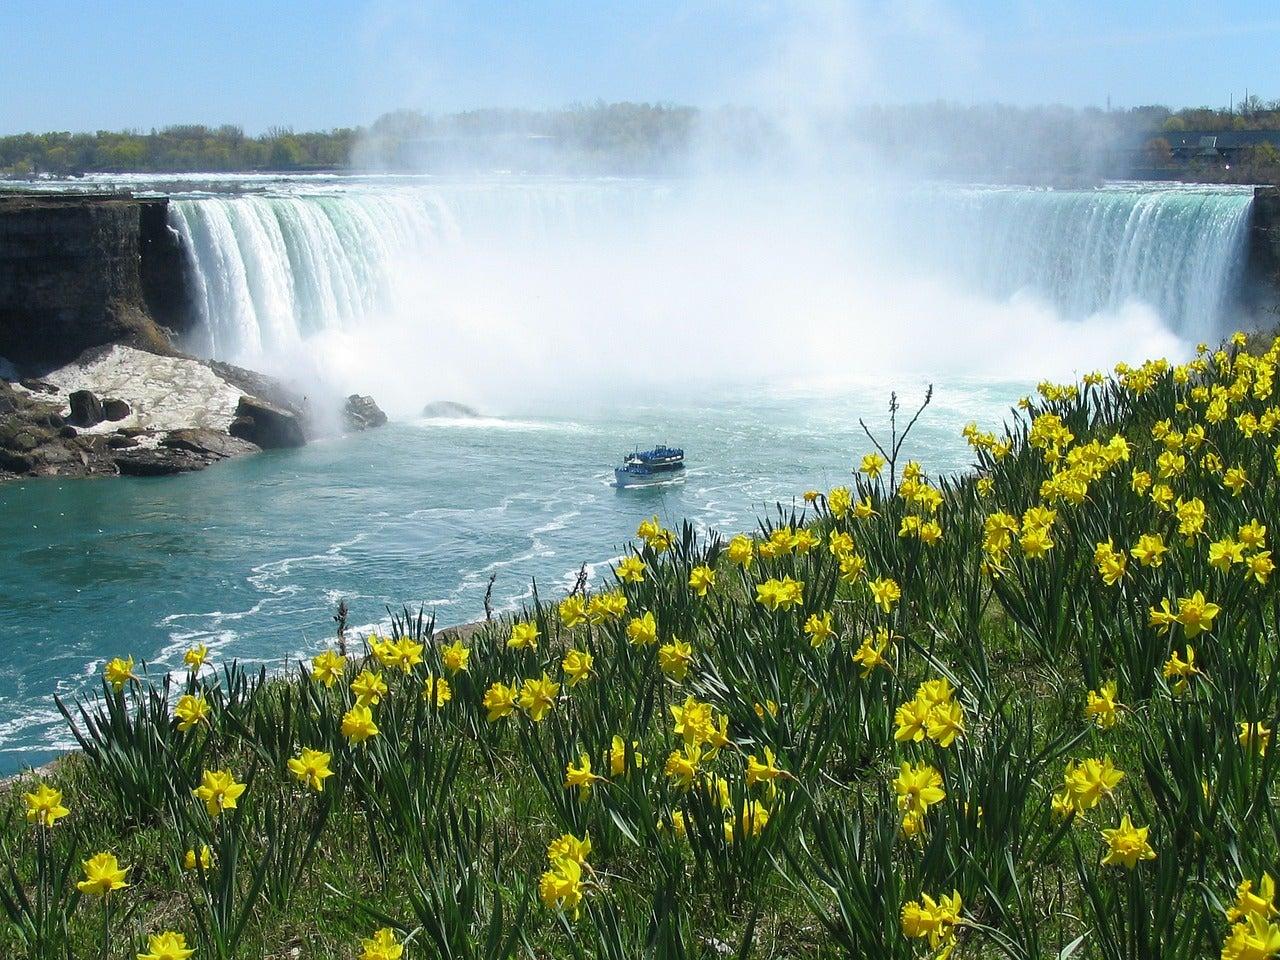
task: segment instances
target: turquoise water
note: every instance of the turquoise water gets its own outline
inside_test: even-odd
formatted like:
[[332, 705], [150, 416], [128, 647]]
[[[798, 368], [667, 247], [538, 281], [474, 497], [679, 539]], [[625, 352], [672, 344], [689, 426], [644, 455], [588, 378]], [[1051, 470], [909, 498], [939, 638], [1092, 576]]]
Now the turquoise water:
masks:
[[[891, 385], [910, 399], [923, 385], [899, 381], [819, 392], [746, 389], [652, 399], [649, 404], [564, 416], [394, 422], [381, 430], [224, 464], [195, 475], [161, 479], [42, 480], [0, 486], [0, 538], [6, 557], [0, 588], [0, 650], [0, 774], [42, 761], [72, 744], [51, 698], [92, 690], [106, 658], [133, 655], [160, 671], [177, 666], [186, 647], [204, 641], [221, 657], [279, 666], [330, 641], [335, 602], [347, 598], [356, 626], [386, 621], [386, 606], [426, 604], [444, 625], [479, 619], [488, 576], [496, 571], [495, 606], [510, 609], [527, 599], [535, 576], [544, 595], [566, 591], [583, 562], [599, 577], [644, 517], [656, 513], [672, 524], [683, 517], [726, 532], [749, 528], [777, 500], [789, 503], [805, 489], [847, 482], [853, 458], [869, 448], [856, 418], [880, 425]], [[963, 470], [969, 458], [957, 431], [968, 419], [997, 426], [1027, 385], [996, 381], [943, 381], [909, 448], [934, 471]], [[612, 465], [632, 446], [660, 441], [682, 444], [692, 465], [684, 482], [651, 489], [620, 491], [609, 485]]]

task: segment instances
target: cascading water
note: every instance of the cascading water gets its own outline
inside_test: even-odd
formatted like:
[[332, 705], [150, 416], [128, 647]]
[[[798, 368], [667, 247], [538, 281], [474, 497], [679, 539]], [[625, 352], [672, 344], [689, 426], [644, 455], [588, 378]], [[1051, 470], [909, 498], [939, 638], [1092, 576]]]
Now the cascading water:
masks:
[[[190, 254], [198, 318], [193, 348], [219, 359], [249, 359], [281, 352], [317, 331], [350, 328], [395, 305], [404, 273], [427, 274], [449, 270], [449, 248], [494, 237], [539, 244], [551, 233], [563, 235], [624, 214], [636, 191], [614, 186], [475, 184], [445, 189], [383, 189], [360, 187], [335, 192], [274, 196], [209, 196], [175, 200], [170, 206], [172, 223]], [[660, 193], [663, 189], [655, 184], [645, 192]]]
[[1041, 295], [1072, 319], [1117, 309], [1134, 300], [1154, 308], [1167, 326], [1186, 339], [1211, 339], [1221, 333], [1240, 288], [1246, 255], [1251, 191], [1234, 189], [1149, 188], [1128, 186], [1086, 191], [1065, 191], [1002, 189], [960, 191], [939, 197], [948, 228], [935, 235], [946, 247], [930, 251], [938, 260], [947, 260], [994, 296], [1008, 296], [1025, 289]]
[[[557, 244], [634, 242], [636, 236], [688, 246], [684, 260], [718, 271], [718, 249], [698, 251], [678, 222], [691, 206], [699, 211], [706, 237], [736, 235], [748, 217], [768, 224], [770, 214], [749, 207], [768, 191], [730, 187], [709, 207], [692, 186], [648, 181], [533, 181], [499, 180], [409, 186], [363, 181], [328, 188], [288, 188], [261, 195], [195, 195], [172, 202], [171, 217], [191, 256], [199, 319], [192, 349], [212, 357], [246, 361], [280, 355], [318, 332], [359, 329], [411, 301], [424, 326], [432, 324], [432, 291], [446, 288], [459, 259], [491, 247], [494, 269]], [[1137, 303], [1153, 309], [1167, 329], [1185, 339], [1211, 339], [1224, 329], [1240, 283], [1245, 258], [1251, 194], [1239, 189], [1122, 185], [1085, 191], [930, 186], [901, 192], [866, 190], [832, 194], [842, 227], [815, 246], [848, 245], [847, 262], [869, 259], [855, 249], [874, 249], [877, 271], [892, 278], [906, 263], [965, 290], [1001, 301], [1025, 292], [1050, 305], [1065, 320], [1080, 320]], [[829, 215], [821, 199], [775, 229], [780, 252], [788, 241], [786, 230], [804, 230], [810, 210]], [[645, 250], [623, 247], [629, 270]], [[654, 267], [654, 286], [663, 284], [665, 263]], [[754, 223], [766, 246], [775, 239]], [[650, 315], [669, 305], [653, 302]]]

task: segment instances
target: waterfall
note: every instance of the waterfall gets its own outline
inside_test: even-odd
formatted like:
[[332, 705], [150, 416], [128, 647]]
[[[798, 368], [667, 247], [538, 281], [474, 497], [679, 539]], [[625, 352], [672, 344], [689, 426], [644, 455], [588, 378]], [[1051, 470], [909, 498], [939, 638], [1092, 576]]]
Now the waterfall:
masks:
[[[601, 243], [643, 235], [662, 239], [665, 221], [691, 205], [687, 186], [651, 181], [532, 181], [501, 180], [403, 185], [364, 181], [259, 194], [177, 196], [170, 205], [171, 219], [190, 256], [198, 317], [190, 348], [206, 356], [250, 362], [265, 354], [280, 356], [318, 331], [358, 329], [387, 311], [404, 308], [408, 278], [416, 299], [447, 283], [459, 250], [495, 249], [494, 262], [570, 240]], [[931, 186], [903, 192], [865, 190], [832, 195], [831, 206], [844, 203], [844, 238], [852, 246], [872, 235], [889, 262], [924, 268], [994, 299], [1029, 293], [1052, 305], [1066, 319], [1082, 319], [1136, 302], [1150, 306], [1170, 330], [1187, 339], [1212, 339], [1224, 330], [1243, 275], [1251, 194], [1239, 189], [1122, 185], [1105, 189], [1072, 191]], [[760, 192], [742, 190], [743, 203], [719, 201], [737, 217]], [[431, 302], [416, 303], [424, 324], [430, 322]], [[683, 241], [679, 227], [669, 228], [671, 243]], [[709, 255], [704, 268], [718, 269]]]
[[931, 237], [930, 255], [969, 277], [991, 295], [1005, 297], [1025, 290], [1042, 296], [1072, 319], [1118, 308], [1133, 300], [1151, 306], [1172, 331], [1189, 340], [1212, 339], [1223, 332], [1243, 280], [1252, 191], [1227, 188], [1157, 188], [1128, 186], [1086, 191], [1057, 191], [1018, 189], [960, 190], [931, 198], [942, 210], [943, 228]]

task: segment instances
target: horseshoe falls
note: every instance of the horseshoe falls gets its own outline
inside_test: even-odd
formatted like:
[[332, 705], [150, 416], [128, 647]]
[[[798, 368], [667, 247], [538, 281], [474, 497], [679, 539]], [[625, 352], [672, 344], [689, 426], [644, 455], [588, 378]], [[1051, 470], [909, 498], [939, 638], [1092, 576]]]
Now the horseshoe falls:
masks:
[[[572, 331], [565, 316], [608, 327], [635, 311], [644, 325], [699, 324], [713, 338], [745, 325], [754, 332], [794, 330], [788, 291], [813, 286], [807, 265], [830, 257], [844, 280], [821, 306], [827, 329], [840, 329], [842, 308], [854, 325], [873, 305], [891, 325], [907, 284], [935, 284], [948, 291], [936, 306], [962, 324], [966, 319], [957, 299], [995, 309], [1016, 299], [1031, 301], [1068, 326], [1134, 309], [1151, 311], [1162, 330], [1182, 340], [1213, 339], [1230, 326], [1244, 267], [1251, 195], [1247, 189], [1120, 184], [1090, 191], [933, 186], [880, 191], [842, 186], [798, 191], [742, 183], [718, 189], [667, 181], [501, 179], [431, 183], [370, 179], [326, 185], [287, 180], [254, 194], [177, 194], [170, 215], [188, 253], [198, 319], [190, 347], [202, 355], [254, 364], [289, 357], [310, 339], [332, 333], [371, 334], [390, 318], [437, 344], [492, 320], [560, 299], [558, 306], [522, 319], [524, 332], [556, 337]], [[742, 290], [761, 286], [762, 269], [770, 282], [720, 326], [712, 314]], [[634, 290], [624, 303], [609, 290], [580, 285], [580, 274], [617, 277], [601, 286]], [[485, 320], [473, 309], [504, 291]], [[927, 321], [907, 319], [906, 327], [928, 335]], [[594, 298], [598, 316], [585, 313], [583, 299]], [[771, 318], [758, 315], [764, 300], [777, 314]], [[531, 273], [558, 285], [545, 290]], [[725, 283], [723, 297], [705, 292]]]

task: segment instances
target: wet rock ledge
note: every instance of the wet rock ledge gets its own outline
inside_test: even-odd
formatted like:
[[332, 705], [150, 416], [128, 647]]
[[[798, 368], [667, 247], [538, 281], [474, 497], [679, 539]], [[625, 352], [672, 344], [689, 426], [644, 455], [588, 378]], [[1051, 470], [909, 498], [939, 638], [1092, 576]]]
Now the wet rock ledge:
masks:
[[[227, 364], [139, 350], [119, 343], [89, 350], [71, 363], [36, 378], [0, 379], [0, 480], [39, 476], [161, 476], [198, 470], [227, 459], [268, 449], [298, 447], [317, 436], [316, 418], [307, 400], [271, 378]], [[351, 396], [338, 417], [349, 432], [381, 425], [386, 419], [370, 397]]]

